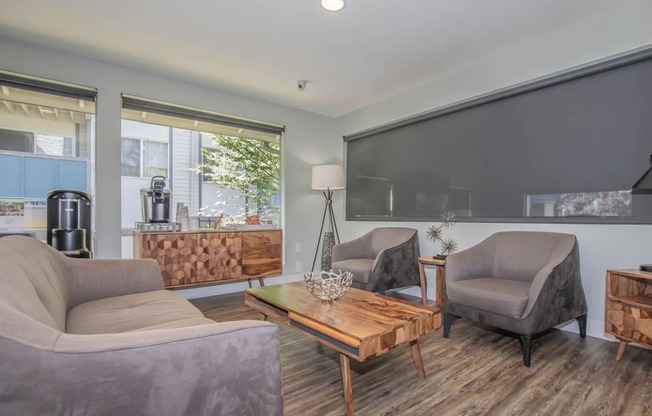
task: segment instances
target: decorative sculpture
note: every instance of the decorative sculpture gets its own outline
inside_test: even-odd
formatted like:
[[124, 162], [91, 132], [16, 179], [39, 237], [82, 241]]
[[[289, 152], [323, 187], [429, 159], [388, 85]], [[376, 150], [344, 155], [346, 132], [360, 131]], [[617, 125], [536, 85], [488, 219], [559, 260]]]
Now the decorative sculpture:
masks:
[[443, 231], [450, 228], [455, 225], [455, 214], [450, 211], [445, 211], [440, 215], [441, 223], [442, 224], [430, 226], [426, 231], [426, 237], [434, 243], [441, 243], [441, 247], [442, 251], [440, 255], [446, 256], [455, 252], [458, 249], [456, 241], [451, 238], [445, 239], [443, 237]]

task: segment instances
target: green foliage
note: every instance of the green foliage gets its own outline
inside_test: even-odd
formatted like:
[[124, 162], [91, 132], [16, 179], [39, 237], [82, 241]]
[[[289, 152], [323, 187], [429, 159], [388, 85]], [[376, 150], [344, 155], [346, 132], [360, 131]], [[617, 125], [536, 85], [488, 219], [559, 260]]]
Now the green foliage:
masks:
[[222, 135], [214, 135], [213, 140], [219, 149], [203, 149], [204, 161], [195, 171], [203, 173], [206, 180], [222, 188], [237, 190], [245, 197], [248, 207], [254, 205], [256, 210], [267, 207], [270, 197], [280, 191], [280, 144], [238, 137]]

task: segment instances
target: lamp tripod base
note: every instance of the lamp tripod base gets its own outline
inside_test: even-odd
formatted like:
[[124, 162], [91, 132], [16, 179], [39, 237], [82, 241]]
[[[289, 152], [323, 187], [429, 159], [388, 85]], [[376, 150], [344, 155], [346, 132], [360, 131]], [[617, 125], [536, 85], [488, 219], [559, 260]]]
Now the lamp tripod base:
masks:
[[335, 239], [333, 231], [328, 231], [324, 233], [324, 237], [322, 243], [321, 267], [321, 271], [322, 270], [326, 271], [331, 270], [332, 249], [335, 244]]
[[[332, 191], [324, 192], [325, 201], [325, 205], [322, 219], [321, 226], [311, 270], [313, 273], [316, 262], [320, 244], [322, 245], [321, 270], [327, 271], [331, 269], [332, 248], [336, 244], [340, 243], [338, 230], [333, 211], [332, 204]], [[326, 232], [324, 232], [324, 226], [328, 216], [328, 228]]]

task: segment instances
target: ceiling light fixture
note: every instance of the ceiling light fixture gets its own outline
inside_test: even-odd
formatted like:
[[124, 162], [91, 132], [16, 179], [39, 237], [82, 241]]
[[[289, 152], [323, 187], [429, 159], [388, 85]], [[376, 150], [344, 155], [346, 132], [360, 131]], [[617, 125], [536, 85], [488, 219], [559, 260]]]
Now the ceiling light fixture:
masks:
[[336, 12], [334, 11], [339, 11], [344, 8], [345, 2], [344, 4], [344, 0], [321, 0], [321, 5], [325, 10]]

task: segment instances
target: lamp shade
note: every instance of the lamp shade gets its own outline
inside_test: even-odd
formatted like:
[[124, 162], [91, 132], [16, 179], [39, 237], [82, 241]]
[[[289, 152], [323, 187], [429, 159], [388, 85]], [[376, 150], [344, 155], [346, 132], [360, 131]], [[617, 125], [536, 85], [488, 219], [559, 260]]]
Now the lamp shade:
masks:
[[311, 189], [316, 190], [340, 190], [345, 189], [345, 180], [343, 167], [339, 165], [318, 165], [312, 167], [312, 180]]
[[[632, 187], [632, 194], [648, 194], [652, 193], [652, 166]], [[650, 157], [651, 164], [652, 162], [652, 154]]]

